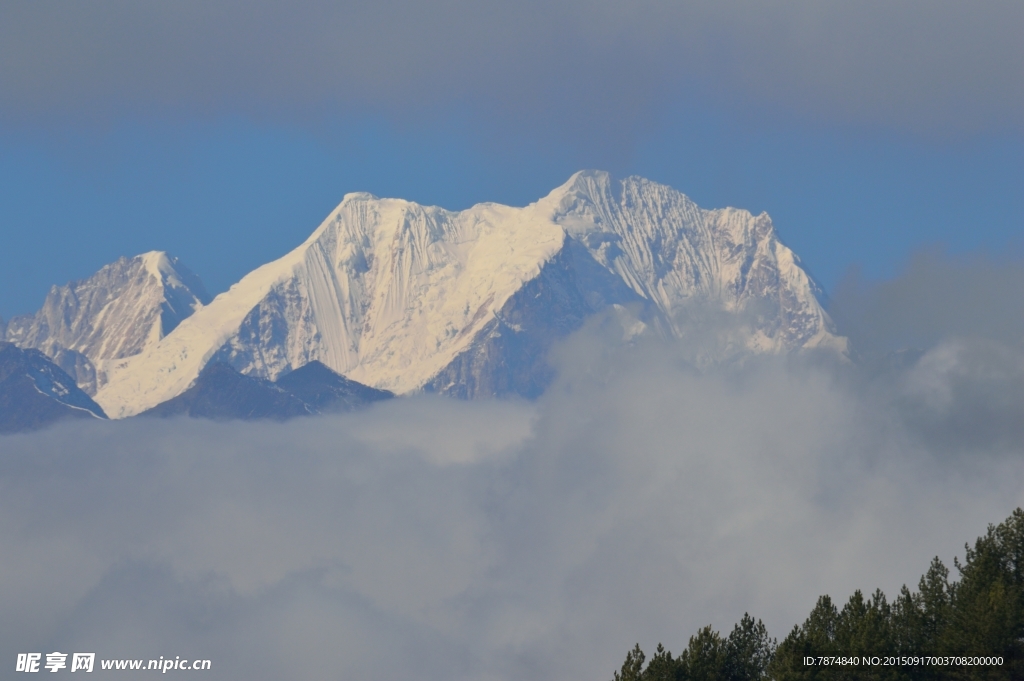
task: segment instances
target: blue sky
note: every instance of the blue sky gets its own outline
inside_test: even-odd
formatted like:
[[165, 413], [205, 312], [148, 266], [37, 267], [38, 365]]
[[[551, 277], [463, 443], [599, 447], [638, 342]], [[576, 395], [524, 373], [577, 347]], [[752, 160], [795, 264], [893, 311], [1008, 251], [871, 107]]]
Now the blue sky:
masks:
[[519, 205], [538, 199], [582, 167], [643, 176], [672, 185], [705, 207], [736, 206], [770, 213], [783, 237], [830, 292], [854, 266], [870, 278], [890, 277], [923, 247], [1017, 259], [1024, 253], [1024, 164], [1024, 52], [1008, 28], [1024, 16], [1012, 3], [981, 2], [969, 16], [953, 3], [866, 3], [858, 10], [822, 10], [798, 1], [777, 3], [771, 13], [739, 0], [716, 4], [639, 2], [628, 15], [608, 3], [571, 0], [550, 4], [444, 2], [428, 15], [413, 4], [394, 0], [376, 11], [345, 3], [301, 2], [285, 19], [272, 4], [192, 3], [148, 10], [116, 1], [56, 14], [51, 2], [0, 9], [0, 317], [36, 310], [51, 285], [86, 276], [117, 257], [157, 249], [175, 254], [201, 276], [213, 294], [301, 242], [348, 191], [365, 191], [458, 209], [486, 200]]

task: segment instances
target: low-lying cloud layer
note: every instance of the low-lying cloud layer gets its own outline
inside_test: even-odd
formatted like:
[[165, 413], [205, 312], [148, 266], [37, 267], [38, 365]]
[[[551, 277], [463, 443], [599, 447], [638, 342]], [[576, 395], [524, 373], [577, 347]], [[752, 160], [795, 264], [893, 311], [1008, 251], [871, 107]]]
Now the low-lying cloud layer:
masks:
[[643, 340], [622, 350], [595, 324], [554, 353], [562, 375], [539, 402], [466, 403], [427, 398], [397, 400], [361, 413], [272, 424], [147, 421], [77, 424], [0, 440], [0, 658], [11, 665], [17, 652], [92, 651], [102, 658], [209, 657], [218, 679], [608, 679], [634, 641], [650, 648], [660, 640], [677, 652], [701, 625], [729, 629], [746, 610], [763, 619], [779, 638], [804, 617], [822, 592], [843, 599], [855, 589], [896, 591], [904, 582], [913, 585], [936, 553], [947, 560], [1024, 500], [1024, 354], [997, 340], [944, 340], [910, 366], [875, 373], [807, 358], [775, 359], [701, 372], [690, 368], [689, 349]]
[[410, 2], [342, 3], [313, 0], [295, 3], [219, 1], [56, 3], [51, 0], [0, 6], [0, 108], [9, 119], [151, 115], [239, 115], [265, 119], [307, 120], [324, 115], [387, 112], [397, 120], [468, 108], [510, 124], [628, 133], [671, 105], [688, 109], [708, 103], [758, 117], [769, 114], [830, 123], [883, 125], [916, 132], [1019, 130], [1024, 121], [1024, 47], [1019, 39], [1024, 7], [1014, 0], [942, 1], [901, 0], [830, 3], [795, 0], [767, 3], [754, 0], [641, 0], [623, 3], [603, 0]]

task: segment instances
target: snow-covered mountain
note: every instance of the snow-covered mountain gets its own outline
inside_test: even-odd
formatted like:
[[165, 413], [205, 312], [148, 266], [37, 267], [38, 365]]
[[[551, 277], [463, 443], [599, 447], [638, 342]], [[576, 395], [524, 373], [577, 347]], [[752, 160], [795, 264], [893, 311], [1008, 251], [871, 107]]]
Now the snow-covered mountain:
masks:
[[104, 412], [92, 399], [76, 386], [72, 378], [48, 359], [43, 353], [33, 349], [22, 349], [10, 343], [0, 341], [0, 433], [22, 432], [41, 428], [66, 419], [81, 418], [106, 418]]
[[107, 381], [95, 398], [113, 418], [133, 415], [183, 393], [210, 361], [224, 361], [243, 373], [270, 380], [315, 360], [354, 380], [398, 393], [425, 390], [467, 397], [540, 393], [551, 377], [543, 355], [552, 342], [580, 327], [588, 314], [617, 305], [641, 323], [671, 337], [689, 333], [688, 312], [700, 305], [744, 318], [748, 331], [741, 341], [749, 351], [768, 352], [824, 347], [845, 353], [845, 339], [837, 336], [818, 299], [819, 291], [792, 252], [779, 241], [769, 217], [734, 209], [704, 210], [673, 188], [635, 177], [619, 181], [602, 172], [581, 172], [539, 201], [522, 209], [487, 203], [459, 212], [361, 193], [349, 194], [302, 245], [278, 260], [258, 268], [182, 322], [164, 338], [107, 367]]
[[162, 252], [153, 251], [131, 258], [124, 258], [104, 267], [91, 277], [62, 286], [53, 286], [38, 313], [13, 318], [8, 323], [2, 338], [23, 348], [33, 348], [42, 351], [74, 379], [85, 392], [92, 395], [105, 384], [109, 366], [114, 362], [140, 353], [163, 338], [210, 299], [200, 280], [177, 260]]

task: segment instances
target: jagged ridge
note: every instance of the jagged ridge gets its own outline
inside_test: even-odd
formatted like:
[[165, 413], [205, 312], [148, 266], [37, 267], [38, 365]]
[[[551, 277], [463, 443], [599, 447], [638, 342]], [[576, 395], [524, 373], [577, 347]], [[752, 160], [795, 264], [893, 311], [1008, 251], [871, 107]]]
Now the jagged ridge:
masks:
[[115, 361], [138, 354], [170, 333], [186, 318], [210, 299], [201, 281], [177, 260], [162, 252], [154, 251], [130, 258], [123, 257], [86, 279], [52, 287], [42, 307], [37, 313], [13, 318], [2, 331], [4, 339], [21, 347], [41, 350], [66, 372], [90, 395], [105, 384], [108, 366]]
[[639, 178], [617, 181], [602, 172], [582, 172], [538, 202], [521, 209], [485, 203], [460, 212], [350, 193], [304, 244], [282, 258], [257, 269], [179, 325], [169, 336], [118, 364], [96, 399], [115, 417], [131, 415], [182, 393], [210, 361], [224, 361], [246, 374], [271, 380], [313, 360], [364, 384], [401, 393], [424, 389], [467, 397], [512, 393], [534, 395], [543, 389], [550, 375], [542, 356], [551, 342], [578, 327], [587, 316], [610, 305], [632, 304], [647, 327], [671, 337], [687, 334], [687, 311], [696, 303], [745, 317], [750, 327], [741, 344], [753, 352], [779, 352], [821, 346], [845, 352], [845, 339], [837, 337], [818, 300], [818, 290], [793, 253], [779, 241], [769, 217], [735, 209], [703, 210], [675, 189]]

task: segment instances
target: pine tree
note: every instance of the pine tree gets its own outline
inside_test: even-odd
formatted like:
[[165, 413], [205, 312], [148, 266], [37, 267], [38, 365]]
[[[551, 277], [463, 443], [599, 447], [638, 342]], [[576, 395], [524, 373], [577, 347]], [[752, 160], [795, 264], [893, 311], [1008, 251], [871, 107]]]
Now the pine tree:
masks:
[[[764, 624], [746, 614], [725, 640], [709, 626], [700, 629], [677, 659], [660, 644], [647, 669], [643, 667], [645, 657], [638, 644], [628, 655], [614, 681], [872, 681], [999, 681], [1024, 680], [1024, 510], [1018, 508], [1005, 522], [988, 528], [987, 534], [965, 548], [964, 564], [955, 561], [960, 580], [951, 582], [946, 567], [936, 556], [913, 592], [905, 585], [891, 605], [879, 589], [867, 598], [857, 589], [840, 611], [829, 596], [821, 596], [803, 624], [795, 627], [780, 644], [769, 638]], [[1003, 664], [991, 666], [937, 665], [807, 665], [804, 658], [892, 656], [936, 656], [1003, 657]]]
[[726, 657], [725, 643], [718, 632], [713, 631], [710, 625], [700, 629], [697, 635], [690, 638], [689, 645], [680, 656], [679, 660], [683, 669], [683, 678], [687, 681], [724, 681], [724, 673]]
[[642, 681], [642, 672], [645, 656], [638, 643], [637, 643], [632, 651], [628, 653], [620, 671], [614, 674], [614, 681]]
[[998, 655], [1004, 658], [1004, 666], [962, 671], [955, 678], [988, 679], [1024, 679], [1024, 510], [1018, 509], [1000, 526], [989, 526], [987, 534], [977, 540], [973, 548], [965, 544], [965, 563], [954, 562], [960, 573], [960, 580], [951, 587], [950, 619], [940, 640], [952, 654], [975, 655]]

